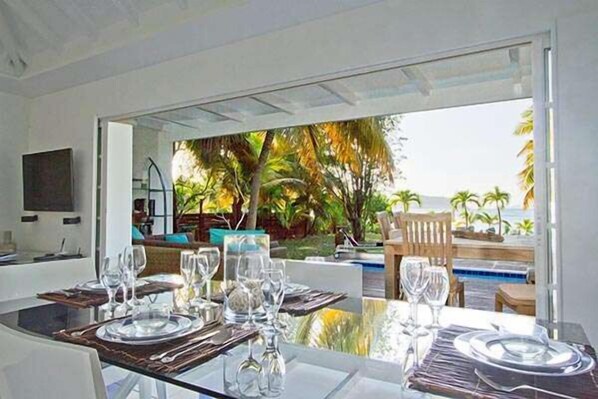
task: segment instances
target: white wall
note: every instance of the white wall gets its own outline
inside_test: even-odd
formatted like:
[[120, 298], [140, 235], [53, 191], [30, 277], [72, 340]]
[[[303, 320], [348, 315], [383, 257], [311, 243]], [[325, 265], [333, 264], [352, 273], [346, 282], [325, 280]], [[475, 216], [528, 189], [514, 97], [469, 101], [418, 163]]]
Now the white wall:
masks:
[[[563, 232], [562, 265], [565, 276], [564, 296], [567, 303], [574, 296], [579, 299], [565, 304], [565, 320], [581, 320], [588, 328], [594, 341], [598, 343], [598, 321], [590, 306], [574, 306], [578, 303], [591, 303], [595, 296], [595, 279], [582, 281], [598, 254], [598, 246], [585, 246], [587, 239], [598, 236], [598, 217], [585, 211], [595, 205], [598, 182], [590, 173], [597, 163], [588, 156], [598, 140], [595, 130], [598, 120], [591, 108], [596, 91], [584, 78], [591, 77], [598, 51], [595, 42], [596, 32], [589, 17], [571, 17], [598, 11], [598, 2], [591, 0], [564, 1], [560, 0], [454, 0], [450, 2], [438, 0], [404, 1], [395, 0], [374, 5], [178, 59], [140, 70], [34, 99], [32, 104], [31, 127], [32, 142], [47, 145], [72, 143], [81, 155], [77, 197], [84, 222], [81, 226], [82, 247], [91, 247], [93, 196], [92, 182], [94, 122], [95, 116], [114, 116], [236, 93], [257, 88], [389, 61], [418, 59], [470, 46], [543, 32], [555, 29], [558, 39], [556, 44], [560, 118], [558, 134], [563, 135], [559, 143], [563, 145], [559, 166], [564, 168], [561, 180], [574, 179], [561, 186]], [[44, 234], [32, 234], [31, 239], [43, 243], [48, 239]], [[574, 293], [570, 281], [579, 281]], [[584, 192], [574, 199], [575, 190]], [[563, 193], [569, 186], [577, 189]], [[581, 168], [580, 176], [572, 176]]]
[[133, 130], [131, 125], [111, 122], [107, 127], [103, 156], [105, 176], [103, 178], [103, 205], [106, 211], [105, 216], [105, 226], [102, 232], [102, 244], [104, 248], [103, 256], [114, 256], [122, 251], [124, 247], [131, 244], [132, 191], [132, 163]]
[[19, 96], [8, 94], [0, 93], [0, 231], [11, 230], [13, 234], [13, 238], [18, 244], [22, 244], [20, 238], [20, 218], [22, 210], [22, 168], [21, 155], [27, 150], [29, 100]]

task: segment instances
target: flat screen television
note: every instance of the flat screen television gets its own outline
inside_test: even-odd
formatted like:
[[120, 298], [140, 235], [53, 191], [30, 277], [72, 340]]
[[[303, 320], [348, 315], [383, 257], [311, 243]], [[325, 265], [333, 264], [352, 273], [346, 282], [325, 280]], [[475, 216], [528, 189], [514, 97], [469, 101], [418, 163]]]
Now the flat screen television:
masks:
[[52, 151], [28, 154], [23, 155], [22, 165], [23, 169], [23, 178], [24, 210], [29, 211], [43, 211], [72, 212], [74, 209], [73, 199], [72, 148]]

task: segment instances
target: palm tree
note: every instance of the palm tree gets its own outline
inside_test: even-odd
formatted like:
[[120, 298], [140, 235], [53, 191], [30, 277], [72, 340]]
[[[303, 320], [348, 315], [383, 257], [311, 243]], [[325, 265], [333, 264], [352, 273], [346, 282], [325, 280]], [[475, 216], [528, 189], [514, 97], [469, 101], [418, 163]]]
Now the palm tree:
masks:
[[528, 236], [533, 234], [534, 232], [534, 223], [532, 220], [528, 219], [524, 219], [517, 223], [516, 222], [516, 226], [520, 234], [522, 234]]
[[490, 228], [494, 225], [499, 221], [499, 219], [496, 215], [492, 215], [487, 212], [479, 212], [479, 213], [475, 215], [475, 220], [477, 220], [488, 225], [488, 228]]
[[456, 192], [456, 194], [450, 199], [451, 206], [456, 210], [460, 208], [462, 209], [465, 221], [465, 228], [468, 229], [469, 228], [470, 220], [469, 211], [467, 207], [468, 204], [473, 204], [479, 207], [480, 206], [479, 197], [478, 195], [467, 190]]
[[510, 193], [501, 191], [499, 187], [495, 186], [493, 190], [488, 192], [484, 194], [483, 203], [484, 207], [487, 204], [495, 204], [497, 211], [499, 229], [498, 234], [502, 236], [502, 218], [501, 211], [510, 201]]
[[421, 207], [422, 203], [420, 195], [407, 189], [408, 190], [402, 190], [395, 192], [392, 196], [390, 203], [391, 207], [397, 204], [402, 204], [403, 210], [405, 213], [409, 212], [411, 202], [414, 203]]
[[525, 196], [524, 194], [523, 205], [524, 209], [528, 209], [534, 202], [534, 148], [533, 131], [534, 127], [533, 118], [533, 109], [531, 107], [522, 113], [522, 119], [516, 128], [513, 134], [517, 136], [533, 136], [527, 140], [517, 156], [524, 159], [524, 167], [518, 174], [521, 188], [524, 190]]
[[506, 235], [510, 234], [512, 230], [512, 226], [511, 223], [506, 220], [503, 220], [502, 223], [504, 226], [504, 231], [505, 235]]

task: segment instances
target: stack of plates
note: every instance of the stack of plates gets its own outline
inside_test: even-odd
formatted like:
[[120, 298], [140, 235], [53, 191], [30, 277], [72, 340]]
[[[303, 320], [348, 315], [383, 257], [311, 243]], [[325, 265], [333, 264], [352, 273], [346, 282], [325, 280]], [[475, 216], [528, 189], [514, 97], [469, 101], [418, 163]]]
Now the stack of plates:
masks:
[[504, 349], [509, 340], [513, 340], [513, 336], [505, 335], [495, 331], [476, 331], [463, 334], [455, 338], [454, 345], [460, 352], [476, 361], [486, 365], [523, 374], [549, 376], [570, 376], [582, 374], [591, 371], [594, 367], [595, 363], [592, 357], [573, 346], [558, 341], [549, 341], [548, 350], [543, 354], [536, 357], [528, 358], [513, 355]]
[[[77, 290], [89, 292], [105, 292], [106, 290], [100, 281], [96, 280], [92, 280], [86, 282], [77, 284], [75, 287]], [[135, 284], [137, 289], [138, 288], [148, 284], [148, 282], [142, 279], [137, 279]]]
[[134, 325], [131, 317], [113, 321], [102, 326], [96, 331], [96, 336], [105, 341], [123, 344], [136, 345], [148, 345], [162, 342], [186, 336], [199, 330], [204, 326], [203, 320], [194, 316], [188, 315], [171, 314], [168, 322], [164, 327], [149, 334], [143, 334], [136, 329]]
[[302, 284], [294, 283], [286, 283], [285, 286], [285, 298], [291, 298], [302, 295], [306, 294], [310, 292], [310, 288], [307, 286]]

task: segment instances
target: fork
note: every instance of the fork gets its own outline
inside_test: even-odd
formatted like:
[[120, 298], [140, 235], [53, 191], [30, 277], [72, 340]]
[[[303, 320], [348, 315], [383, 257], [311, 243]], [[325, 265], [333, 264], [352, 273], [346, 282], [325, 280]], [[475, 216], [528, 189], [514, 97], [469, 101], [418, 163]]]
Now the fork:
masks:
[[528, 385], [509, 386], [501, 385], [492, 380], [486, 375], [477, 369], [475, 369], [475, 374], [485, 383], [494, 389], [498, 391], [510, 393], [519, 390], [530, 390], [551, 395], [562, 398], [569, 399], [575, 399], [574, 397], [552, 391]]

